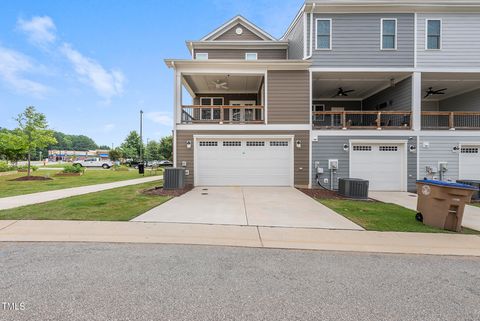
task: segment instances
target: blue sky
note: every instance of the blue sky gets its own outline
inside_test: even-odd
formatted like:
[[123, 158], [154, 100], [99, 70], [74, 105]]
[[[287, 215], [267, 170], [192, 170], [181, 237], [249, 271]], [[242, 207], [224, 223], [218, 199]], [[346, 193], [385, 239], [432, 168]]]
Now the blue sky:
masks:
[[47, 116], [51, 128], [70, 134], [83, 134], [92, 137], [98, 144], [119, 145], [130, 130], [138, 130], [139, 109], [143, 109], [145, 113], [144, 126], [144, 138], [157, 139], [171, 133], [173, 78], [172, 73], [162, 61], [166, 58], [190, 58], [185, 44], [185, 40], [197, 40], [239, 13], [277, 38], [281, 36], [295, 16], [303, 1], [299, 0], [192, 0], [188, 1], [168, 0], [75, 0], [63, 1], [36, 0], [26, 1], [3, 1], [0, 5], [0, 127], [15, 128], [13, 118], [27, 106], [32, 105]]

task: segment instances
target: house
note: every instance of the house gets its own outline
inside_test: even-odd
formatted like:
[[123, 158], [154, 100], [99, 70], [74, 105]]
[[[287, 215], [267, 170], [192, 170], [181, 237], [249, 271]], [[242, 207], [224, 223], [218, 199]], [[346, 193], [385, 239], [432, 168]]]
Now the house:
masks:
[[186, 168], [187, 182], [199, 186], [224, 185], [285, 186], [337, 188], [338, 178], [351, 177], [369, 179], [371, 190], [388, 191], [414, 191], [416, 179], [426, 177], [446, 180], [467, 179], [480, 179], [480, 13], [480, 5], [477, 1], [345, 0], [306, 0], [282, 38], [276, 39], [242, 16], [235, 17], [197, 41], [186, 41], [192, 59], [183, 60], [167, 59], [165, 64], [174, 70], [174, 164]]

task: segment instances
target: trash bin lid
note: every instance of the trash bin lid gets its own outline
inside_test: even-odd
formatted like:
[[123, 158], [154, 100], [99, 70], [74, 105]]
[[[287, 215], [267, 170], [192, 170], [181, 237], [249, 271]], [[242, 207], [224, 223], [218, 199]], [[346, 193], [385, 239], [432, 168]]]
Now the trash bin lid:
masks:
[[417, 183], [420, 183], [432, 185], [441, 186], [453, 188], [459, 188], [473, 190], [477, 191], [480, 190], [476, 187], [469, 185], [459, 183], [449, 182], [434, 180], [429, 180], [425, 179], [427, 180], [417, 180]]

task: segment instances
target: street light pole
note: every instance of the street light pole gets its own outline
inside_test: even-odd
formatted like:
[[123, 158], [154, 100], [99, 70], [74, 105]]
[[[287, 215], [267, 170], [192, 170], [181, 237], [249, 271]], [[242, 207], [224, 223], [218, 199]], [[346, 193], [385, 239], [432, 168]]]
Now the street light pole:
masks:
[[142, 138], [143, 130], [143, 110], [140, 110], [140, 162], [143, 162], [143, 136]]

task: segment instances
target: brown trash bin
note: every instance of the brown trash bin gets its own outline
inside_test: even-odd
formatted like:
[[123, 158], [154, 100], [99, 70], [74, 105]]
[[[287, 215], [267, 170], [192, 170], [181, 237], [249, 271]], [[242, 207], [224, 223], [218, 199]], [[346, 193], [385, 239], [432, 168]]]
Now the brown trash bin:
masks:
[[461, 226], [465, 205], [470, 202], [473, 194], [478, 188], [463, 184], [446, 182], [433, 180], [418, 180], [416, 184], [418, 197], [417, 208], [417, 220], [423, 221], [423, 223], [427, 225], [457, 232], [461, 232]]

